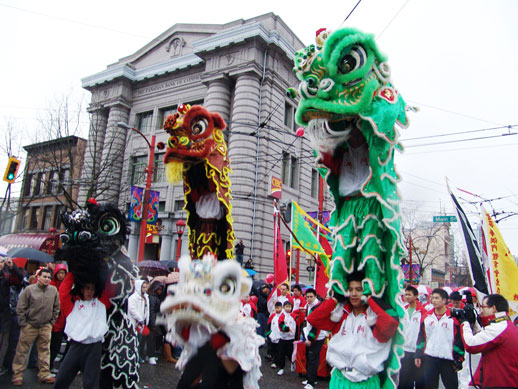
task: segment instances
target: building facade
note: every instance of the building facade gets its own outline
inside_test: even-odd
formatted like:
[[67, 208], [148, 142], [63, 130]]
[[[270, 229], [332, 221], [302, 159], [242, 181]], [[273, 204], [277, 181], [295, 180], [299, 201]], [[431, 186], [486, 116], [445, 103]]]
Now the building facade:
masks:
[[52, 140], [24, 146], [27, 156], [23, 176], [22, 187], [17, 206], [14, 233], [0, 236], [0, 245], [9, 248], [24, 246], [32, 247], [53, 254], [59, 244], [59, 232], [62, 227], [60, 214], [67, 208], [72, 209], [76, 208], [76, 202], [79, 190], [78, 182], [82, 170], [87, 140], [75, 136], [68, 136]]
[[[138, 129], [150, 140], [154, 135], [157, 142], [167, 142], [168, 135], [161, 129], [166, 116], [174, 112], [180, 103], [201, 104], [210, 111], [218, 112], [227, 123], [226, 135], [232, 168], [232, 213], [236, 238], [245, 244], [245, 260], [251, 258], [261, 275], [273, 272], [273, 201], [270, 192], [272, 178], [282, 179], [282, 201], [296, 200], [306, 211], [316, 211], [318, 207], [318, 176], [308, 139], [297, 137], [294, 115], [297, 103], [286, 96], [286, 88], [299, 85], [292, 71], [294, 52], [305, 46], [277, 15], [271, 13], [256, 17], [218, 25], [176, 24], [135, 53], [82, 80], [84, 88], [93, 93], [89, 109], [92, 118], [82, 182], [98, 185], [94, 191], [81, 190], [78, 202], [83, 203], [89, 194], [95, 193], [99, 201], [113, 201], [128, 211], [131, 185], [143, 186], [149, 146], [140, 135], [117, 126], [122, 121]], [[162, 151], [155, 155], [152, 190], [160, 191], [159, 214], [161, 228], [145, 249], [145, 259], [174, 260], [178, 241], [174, 224], [186, 216], [183, 210], [183, 189], [181, 185], [170, 185], [165, 179]], [[132, 257], [136, 258], [139, 225], [133, 224], [128, 249]], [[289, 241], [288, 231], [283, 228], [283, 240]], [[330, 209], [331, 203], [327, 195], [324, 209]], [[308, 267], [302, 254], [302, 270]], [[184, 243], [182, 252], [187, 251]]]

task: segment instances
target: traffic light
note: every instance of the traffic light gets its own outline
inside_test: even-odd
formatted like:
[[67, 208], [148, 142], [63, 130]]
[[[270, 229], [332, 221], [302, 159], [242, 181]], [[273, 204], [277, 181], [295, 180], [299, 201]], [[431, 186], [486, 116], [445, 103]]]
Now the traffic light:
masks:
[[21, 162], [20, 160], [14, 157], [9, 157], [9, 159], [6, 170], [4, 175], [3, 180], [9, 183], [13, 183], [15, 181], [17, 172]]

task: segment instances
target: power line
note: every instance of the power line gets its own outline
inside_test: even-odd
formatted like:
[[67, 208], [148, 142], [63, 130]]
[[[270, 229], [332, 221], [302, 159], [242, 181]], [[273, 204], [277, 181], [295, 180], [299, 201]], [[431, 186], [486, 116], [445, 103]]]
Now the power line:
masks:
[[439, 137], [451, 136], [464, 134], [489, 131], [506, 128], [510, 130], [512, 128], [516, 127], [516, 125], [509, 125], [505, 126], [502, 126], [482, 129], [474, 130], [463, 131], [451, 133], [446, 133], [434, 135], [431, 135], [420, 137], [401, 139], [401, 142], [405, 142], [414, 140], [427, 139]]
[[381, 36], [385, 31], [392, 23], [394, 21], [404, 8], [409, 2], [411, 0], [407, 0], [403, 5], [397, 12], [389, 22], [384, 28], [377, 36], [378, 40]]
[[342, 23], [343, 24], [345, 23], [355, 10], [357, 7], [361, 2], [361, 0], [359, 0], [357, 3], [349, 13], [346, 17]]
[[405, 147], [407, 148], [437, 145], [454, 143], [470, 141], [489, 139], [496, 138], [504, 136], [508, 136], [517, 135], [518, 133], [509, 133], [507, 134], [503, 134], [494, 136], [480, 137], [475, 138], [463, 139], [448, 141], [439, 142], [431, 143], [426, 143], [414, 145], [409, 145]]

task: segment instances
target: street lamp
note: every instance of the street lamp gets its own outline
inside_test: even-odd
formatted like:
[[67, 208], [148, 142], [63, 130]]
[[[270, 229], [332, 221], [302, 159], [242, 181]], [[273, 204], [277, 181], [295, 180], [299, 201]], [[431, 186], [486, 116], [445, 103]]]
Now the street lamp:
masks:
[[183, 234], [185, 230], [186, 224], [184, 220], [178, 220], [176, 223], [176, 231], [178, 235], [177, 249], [176, 256], [176, 260], [178, 260], [180, 256], [181, 251], [182, 237]]
[[145, 241], [147, 230], [148, 207], [150, 194], [152, 172], [153, 172], [155, 142], [156, 138], [153, 134], [150, 142], [142, 132], [124, 122], [118, 122], [117, 126], [124, 129], [133, 131], [143, 137], [149, 148], [149, 154], [148, 165], [145, 170], [146, 174], [146, 183], [144, 195], [144, 199], [142, 205], [142, 213], [140, 231], [138, 253], [138, 261], [140, 262], [144, 259]]

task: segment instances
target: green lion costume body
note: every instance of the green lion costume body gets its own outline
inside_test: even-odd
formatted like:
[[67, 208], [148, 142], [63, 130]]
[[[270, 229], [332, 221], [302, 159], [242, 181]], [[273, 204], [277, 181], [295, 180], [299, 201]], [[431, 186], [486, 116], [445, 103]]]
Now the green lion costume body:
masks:
[[[363, 282], [364, 294], [379, 297], [392, 306], [400, 318], [404, 315], [401, 297], [403, 283], [399, 260], [405, 251], [402, 239], [397, 184], [400, 179], [394, 167], [394, 151], [400, 147], [396, 125], [404, 127], [408, 124], [406, 116], [407, 106], [397, 90], [392, 86], [386, 58], [378, 49], [372, 35], [363, 33], [353, 28], [344, 28], [332, 33], [324, 30], [318, 30], [316, 44], [296, 52], [294, 70], [300, 82], [298, 93], [300, 100], [296, 113], [296, 123], [306, 127], [306, 133], [312, 142], [317, 166], [328, 185], [335, 203], [330, 222], [334, 237], [333, 255], [330, 264], [329, 293], [347, 296], [347, 286], [346, 275], [358, 270], [366, 274]], [[385, 388], [396, 387], [392, 376], [400, 368], [403, 340], [401, 324], [392, 341], [391, 353], [385, 364], [385, 370], [380, 375], [381, 386]], [[295, 97], [297, 92], [290, 88], [287, 94]]]

